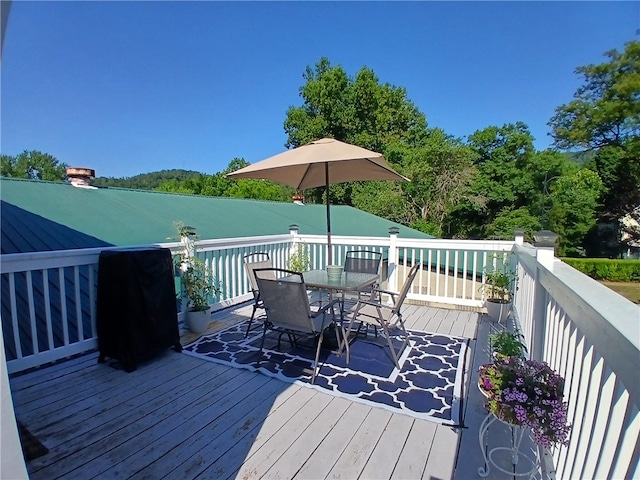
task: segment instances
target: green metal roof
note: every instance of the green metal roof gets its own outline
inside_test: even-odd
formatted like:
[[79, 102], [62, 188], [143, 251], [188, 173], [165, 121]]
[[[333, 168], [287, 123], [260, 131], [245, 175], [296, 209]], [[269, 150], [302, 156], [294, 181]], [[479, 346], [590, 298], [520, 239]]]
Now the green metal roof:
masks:
[[[2, 214], [2, 253], [106, 245], [127, 246], [166, 242], [176, 238], [174, 222], [179, 221], [196, 228], [200, 238], [207, 239], [282, 234], [287, 233], [291, 224], [298, 224], [300, 234], [326, 234], [326, 208], [322, 205], [299, 205], [291, 203], [200, 196], [115, 188], [77, 188], [68, 184], [3, 178], [0, 181], [0, 198], [3, 203]], [[332, 233], [336, 235], [373, 236], [387, 236], [389, 228], [394, 226], [400, 229], [399, 236], [407, 238], [433, 238], [423, 233], [351, 207], [331, 206]], [[71, 231], [82, 237], [75, 242], [65, 241]]]

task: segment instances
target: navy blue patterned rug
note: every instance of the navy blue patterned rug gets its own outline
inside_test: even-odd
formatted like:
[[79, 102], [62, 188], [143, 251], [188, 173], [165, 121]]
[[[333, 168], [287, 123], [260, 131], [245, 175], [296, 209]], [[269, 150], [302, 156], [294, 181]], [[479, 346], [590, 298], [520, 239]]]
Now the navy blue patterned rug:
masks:
[[375, 337], [373, 331], [351, 343], [350, 361], [348, 366], [344, 358], [333, 353], [336, 343], [335, 337], [326, 334], [320, 358], [321, 367], [313, 386], [311, 382], [315, 347], [313, 338], [297, 338], [294, 346], [286, 336], [271, 331], [266, 338], [260, 369], [255, 369], [262, 333], [262, 328], [251, 331], [249, 337], [245, 338], [247, 322], [243, 322], [225, 330], [204, 336], [183, 349], [184, 353], [210, 361], [259, 372], [291, 383], [295, 383], [371, 405], [448, 425], [460, 425], [461, 390], [467, 339], [423, 332], [409, 331], [410, 341], [400, 356], [398, 370], [391, 359], [386, 341], [381, 337]]

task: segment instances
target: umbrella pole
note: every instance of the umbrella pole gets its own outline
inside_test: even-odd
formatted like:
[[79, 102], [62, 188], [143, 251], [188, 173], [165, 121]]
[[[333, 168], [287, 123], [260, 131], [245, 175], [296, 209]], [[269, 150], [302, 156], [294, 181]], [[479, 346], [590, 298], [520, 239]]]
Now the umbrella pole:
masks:
[[331, 234], [330, 206], [329, 187], [329, 166], [328, 162], [325, 162], [325, 168], [326, 190], [326, 205], [327, 227], [327, 253], [328, 265], [333, 265], [332, 257]]

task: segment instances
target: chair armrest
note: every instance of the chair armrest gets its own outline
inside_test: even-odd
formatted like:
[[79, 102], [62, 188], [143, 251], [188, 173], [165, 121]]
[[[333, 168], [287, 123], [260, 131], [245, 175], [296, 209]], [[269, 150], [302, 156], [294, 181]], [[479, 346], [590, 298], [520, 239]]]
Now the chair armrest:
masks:
[[394, 296], [398, 296], [398, 293], [382, 289], [374, 289], [374, 291], [381, 293], [389, 294], [390, 295], [396, 297]]
[[378, 294], [386, 294], [390, 296], [395, 306], [397, 296], [400, 295], [396, 292], [389, 291], [387, 290], [379, 289], [375, 289], [372, 291]]
[[354, 310], [354, 311], [358, 311], [359, 309], [360, 304], [372, 306], [386, 309], [393, 310], [393, 307], [389, 305], [383, 304], [382, 303], [368, 300], [359, 300]]
[[325, 314], [327, 310], [331, 307], [340, 303], [340, 299], [334, 299], [328, 303], [321, 306], [319, 306], [318, 310], [314, 312], [313, 310], [312, 312], [312, 316], [314, 317], [320, 314]]

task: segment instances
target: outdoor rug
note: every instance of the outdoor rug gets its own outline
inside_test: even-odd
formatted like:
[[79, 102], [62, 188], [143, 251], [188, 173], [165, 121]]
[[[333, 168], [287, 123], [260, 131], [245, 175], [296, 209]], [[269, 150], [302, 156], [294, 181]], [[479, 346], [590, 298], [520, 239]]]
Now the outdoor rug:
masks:
[[346, 364], [345, 359], [331, 351], [337, 344], [335, 335], [325, 334], [319, 361], [321, 367], [313, 385], [311, 384], [315, 347], [313, 338], [298, 339], [297, 346], [292, 346], [286, 334], [281, 336], [278, 350], [279, 333], [271, 331], [266, 338], [260, 368], [256, 368], [262, 332], [261, 328], [254, 330], [245, 338], [247, 322], [243, 322], [227, 329], [204, 336], [183, 349], [184, 353], [210, 361], [259, 372], [286, 382], [299, 384], [370, 405], [448, 425], [460, 425], [461, 393], [467, 339], [423, 332], [409, 331], [409, 343], [400, 356], [400, 371], [393, 364], [386, 341], [382, 336], [375, 337], [372, 330], [366, 337], [361, 336], [350, 346], [350, 364]]

